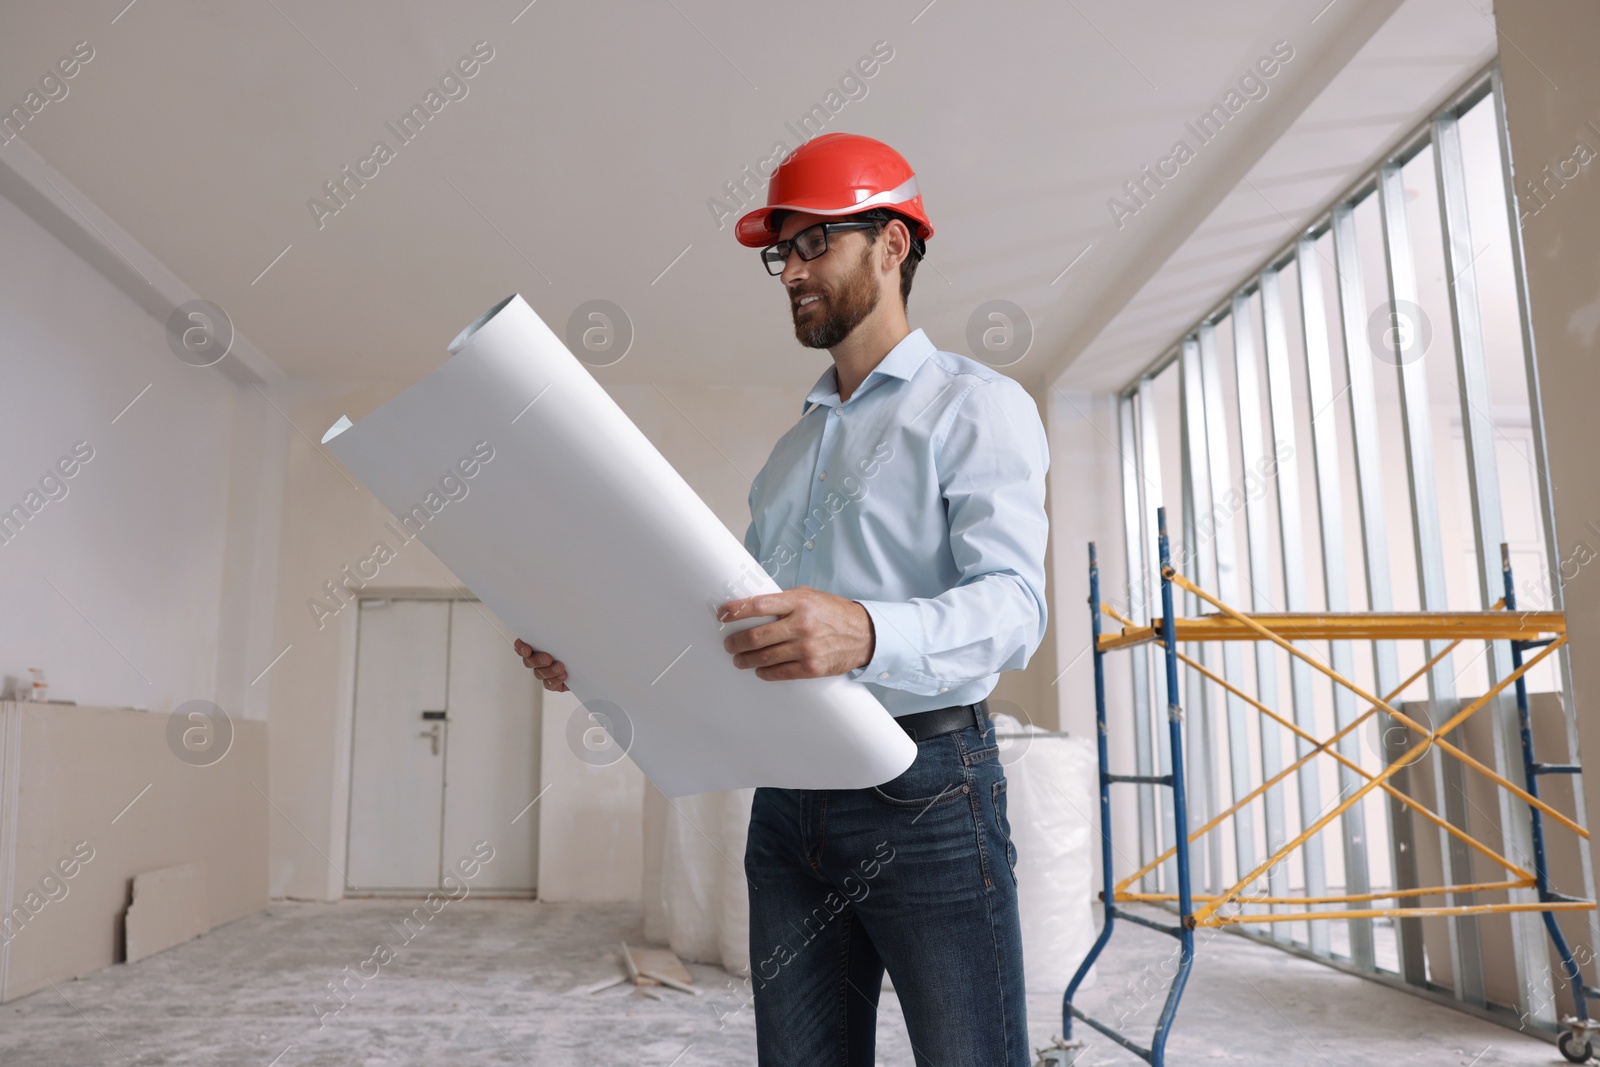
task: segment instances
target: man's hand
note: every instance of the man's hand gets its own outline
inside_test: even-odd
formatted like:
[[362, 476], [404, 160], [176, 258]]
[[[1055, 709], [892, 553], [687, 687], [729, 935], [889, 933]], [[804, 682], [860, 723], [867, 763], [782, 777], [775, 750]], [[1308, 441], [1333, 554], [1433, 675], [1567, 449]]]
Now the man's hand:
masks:
[[871, 661], [876, 644], [872, 620], [864, 607], [854, 601], [808, 587], [797, 587], [784, 591], [727, 602], [720, 607], [718, 618], [722, 622], [767, 615], [780, 616], [776, 620], [727, 636], [723, 648], [734, 655], [735, 667], [754, 670], [762, 680], [784, 680], [844, 674]]
[[533, 670], [549, 692], [566, 692], [569, 688], [566, 683], [567, 679], [567, 670], [564, 664], [546, 652], [538, 651], [519, 638], [514, 645], [515, 652], [521, 658], [524, 665]]

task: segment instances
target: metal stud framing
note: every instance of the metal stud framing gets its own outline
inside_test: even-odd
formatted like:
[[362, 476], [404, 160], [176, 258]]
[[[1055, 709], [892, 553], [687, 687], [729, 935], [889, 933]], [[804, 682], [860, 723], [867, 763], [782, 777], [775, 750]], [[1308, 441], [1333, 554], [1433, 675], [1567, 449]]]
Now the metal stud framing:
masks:
[[[1268, 511], [1265, 483], [1278, 461], [1275, 442], [1270, 449], [1262, 434], [1258, 357], [1256, 353], [1254, 319], [1248, 294], [1235, 295], [1231, 309], [1235, 356], [1235, 384], [1243, 470], [1246, 554], [1249, 566], [1252, 611], [1273, 612]], [[1264, 797], [1266, 844], [1269, 855], [1288, 841], [1282, 787], [1274, 786]], [[1282, 770], [1282, 728], [1264, 719], [1260, 724], [1261, 781], [1271, 780]], [[1271, 650], [1251, 650], [1256, 668], [1256, 696], [1269, 707], [1277, 704], [1276, 664]], [[1288, 870], [1277, 864], [1267, 875], [1270, 894], [1279, 898], [1289, 894]], [[1273, 937], [1287, 939], [1288, 928], [1275, 924], [1269, 928]], [[1251, 483], [1252, 471], [1260, 482], [1259, 493]]]
[[[1535, 478], [1549, 572], [1559, 566], [1519, 232], [1496, 68], [1483, 72], [1350, 189], [1125, 391], [1119, 408], [1123, 451], [1139, 460], [1124, 472], [1124, 518], [1129, 564], [1144, 574], [1162, 489], [1158, 436], [1176, 430], [1183, 491], [1181, 574], [1256, 612], [1306, 610], [1310, 545], [1301, 495], [1313, 492], [1327, 610], [1349, 610], [1348, 582], [1362, 580], [1370, 612], [1393, 611], [1382, 467], [1395, 459], [1381, 453], [1375, 376], [1396, 365], [1411, 536], [1422, 611], [1448, 610], [1426, 363], [1392, 330], [1389, 352], [1370, 351], [1367, 295], [1358, 258], [1354, 206], [1373, 195], [1381, 223], [1387, 305], [1409, 315], [1419, 301], [1401, 169], [1420, 152], [1433, 151], [1449, 291], [1455, 370], [1460, 392], [1478, 591], [1485, 609], [1499, 598], [1502, 519], [1485, 347], [1458, 124], [1460, 116], [1488, 96], [1495, 111], [1533, 428]], [[1284, 767], [1281, 730], [1263, 722], [1255, 768], [1239, 699], [1188, 673], [1189, 802], [1195, 826], [1220, 811], [1222, 748], [1234, 799]], [[1397, 925], [1399, 981], [1481, 1012], [1487, 1000], [1477, 918], [1449, 916], [1451, 972], [1428, 983], [1421, 923], [1403, 918]], [[1445, 884], [1472, 883], [1472, 858], [1458, 839], [1413, 818], [1399, 801], [1389, 800], [1387, 825], [1394, 886], [1418, 886], [1416, 835], [1437, 833]], [[1497, 818], [1510, 856], [1526, 855], [1528, 827], [1514, 803], [1490, 814], [1470, 811], [1457, 763], [1434, 752], [1432, 808], [1469, 833], [1473, 819]], [[1512, 919], [1515, 961], [1525, 1017], [1553, 1021], [1554, 1004], [1534, 991], [1549, 963], [1539, 918], [1530, 912]], [[1292, 819], [1277, 786], [1264, 797], [1265, 840], [1270, 852], [1340, 798], [1325, 798], [1314, 768], [1295, 774], [1298, 810]], [[1163, 746], [1154, 743], [1151, 662], [1141, 652], [1134, 665], [1134, 727], [1141, 775], [1168, 774]], [[1367, 891], [1370, 836], [1359, 804], [1340, 819], [1346, 893]], [[1140, 789], [1140, 838], [1146, 856], [1167, 846], [1171, 791]], [[1287, 697], [1295, 724], [1318, 734], [1313, 673], [1304, 662], [1288, 660]], [[1519, 782], [1515, 709], [1504, 699], [1495, 710], [1495, 768]], [[1456, 665], [1447, 656], [1428, 673], [1429, 715], [1438, 723], [1457, 709]], [[1302, 847], [1299, 880], [1309, 896], [1328, 893], [1323, 841], [1332, 826]], [[1350, 959], [1340, 965], [1379, 977], [1370, 922], [1350, 920]], [[1179, 426], [1157, 426], [1153, 379], [1170, 366], [1179, 387]], [[1255, 695], [1270, 707], [1282, 689], [1280, 657], [1264, 648], [1255, 652]], [[1347, 575], [1343, 479], [1351, 478], [1359, 517], [1361, 574]], [[1396, 649], [1391, 641], [1369, 641], [1376, 691], [1389, 693], [1401, 680]], [[1214, 889], [1225, 876], [1220, 834], [1194, 853], [1196, 887]], [[1208, 668], [1234, 685], [1246, 683], [1241, 649], [1197, 647]], [[1252, 870], [1261, 842], [1252, 823], [1235, 820], [1229, 870]], [[1219, 368], [1215, 327], [1231, 317], [1234, 373], [1226, 385]], [[1303, 951], [1334, 962], [1325, 923], [1310, 922]], [[1349, 641], [1329, 642], [1329, 666], [1349, 677], [1357, 657]], [[1566, 695], [1568, 744], [1576, 752], [1568, 653], [1554, 662]], [[1224, 388], [1235, 390], [1240, 468], [1231, 459]], [[1335, 419], [1349, 416], [1355, 470], [1342, 469]], [[1285, 299], [1297, 300], [1304, 347], [1294, 352], [1286, 325]], [[1333, 717], [1341, 728], [1364, 709], [1336, 688]], [[1340, 329], [1345, 387], [1336, 393], [1329, 335]], [[1310, 410], [1297, 423], [1291, 372], [1303, 371]], [[1491, 687], [1511, 671], [1507, 652], [1497, 647], [1487, 663]], [[1323, 267], [1336, 270], [1337, 311], [1324, 306]], [[1235, 544], [1234, 508], [1223, 501], [1243, 489], [1242, 545]], [[1280, 866], [1268, 875], [1272, 897], [1286, 895], [1290, 872]], [[1310, 447], [1315, 486], [1300, 486], [1300, 448]], [[1282, 603], [1272, 603], [1274, 540], [1281, 569]], [[1251, 476], [1270, 469], [1271, 492], [1252, 493]], [[1140, 623], [1151, 617], [1147, 593], [1131, 604]], [[1299, 291], [1285, 293], [1283, 270], [1293, 263]], [[1600, 916], [1588, 913], [1589, 936], [1600, 944]], [[1360, 759], [1354, 734], [1340, 748], [1347, 759]], [[1358, 780], [1347, 768], [1340, 773], [1341, 796]], [[1316, 242], [1325, 232], [1331, 235], [1332, 264]], [[1242, 589], [1239, 562], [1248, 562], [1249, 589]], [[1584, 843], [1586, 891], [1595, 892]], [[1460, 893], [1449, 904], [1474, 904], [1471, 893]], [[1427, 645], [1429, 658], [1443, 651], [1443, 641]], [[1273, 927], [1273, 937], [1288, 938], [1287, 924]], [[1186, 615], [1201, 606], [1188, 594]]]
[[[1154, 380], [1146, 375], [1138, 384], [1136, 397], [1139, 420], [1141, 466], [1145, 476], [1142, 488], [1146, 495], [1146, 505], [1141, 517], [1144, 522], [1142, 545], [1153, 544], [1157, 529], [1156, 513], [1163, 505], [1163, 477], [1155, 415]], [[1156, 821], [1157, 852], [1166, 850], [1167, 843], [1162, 839], [1167, 827], [1174, 825], [1173, 797], [1170, 790], [1158, 790], [1159, 817]], [[1139, 577], [1149, 611], [1153, 611], [1156, 589], [1149, 583], [1149, 570]], [[1171, 774], [1170, 754], [1166, 746], [1157, 744], [1159, 773], [1164, 776]], [[1175, 866], [1169, 863], [1160, 869], [1159, 885], [1165, 887]], [[1166, 721], [1163, 714], [1157, 723]]]
[[[1504, 537], [1484, 335], [1481, 319], [1474, 244], [1468, 208], [1459, 119], [1451, 113], [1434, 119], [1432, 142], [1453, 336], [1472, 523], [1479, 566], [1475, 568], [1480, 599], [1486, 609], [1498, 599], [1505, 580], [1496, 550]], [[1538, 975], [1547, 968], [1547, 951], [1541, 940], [1541, 917], [1532, 913], [1510, 917], [1521, 928], [1514, 942], [1520, 1008], [1554, 1020], [1552, 1005], [1536, 993]], [[1491, 706], [1496, 765], [1514, 770], [1519, 749], [1519, 724], [1515, 702], [1504, 696]], [[1502, 798], [1497, 812], [1473, 812], [1474, 818], [1495, 819], [1502, 831], [1504, 849], [1517, 860], [1532, 855], [1531, 829], [1516, 807]], [[1485, 657], [1490, 687], [1512, 670], [1509, 644], [1491, 643]], [[1533, 890], [1512, 890], [1509, 899], [1526, 902], [1538, 899]]]
[[[1346, 580], [1343, 507], [1328, 329], [1319, 256], [1314, 238], [1304, 237], [1298, 243], [1296, 256], [1309, 404], [1309, 421], [1317, 496], [1326, 611], [1342, 612], [1350, 611]], [[1345, 893], [1356, 894], [1369, 892], [1364, 805], [1355, 805], [1342, 816]], [[1349, 921], [1350, 955], [1357, 967], [1368, 969], [1375, 967], [1372, 921], [1359, 919]], [[1353, 693], [1343, 686], [1332, 687], [1336, 728], [1343, 729], [1358, 715]], [[1354, 654], [1348, 641], [1329, 642], [1331, 668], [1344, 677], [1353, 676]], [[1341, 765], [1339, 772], [1340, 796], [1348, 795], [1362, 784], [1353, 769]], [[1339, 751], [1351, 761], [1360, 761], [1359, 736], [1353, 732], [1339, 743]]]
[[[1179, 360], [1180, 414], [1183, 435], [1184, 499], [1182, 558], [1178, 569], [1193, 580], [1209, 583], [1216, 570], [1213, 538], [1203, 532], [1202, 520], [1214, 522], [1215, 499], [1206, 436], [1206, 416], [1198, 340], [1190, 339], [1183, 344]], [[1217, 704], [1215, 687], [1191, 672], [1186, 680], [1186, 702], [1193, 715], [1188, 751], [1193, 763], [1186, 769], [1190, 777], [1190, 811], [1200, 823], [1220, 812], [1216, 736]], [[1194, 857], [1201, 884], [1211, 891], [1221, 890], [1224, 880], [1221, 837], [1212, 836]], [[1199, 658], [1208, 668], [1221, 658], [1216, 650], [1201, 648]], [[1186, 597], [1186, 607], [1191, 615], [1198, 611], [1198, 600], [1191, 595]]]
[[[1334, 208], [1331, 225], [1337, 270], [1348, 401], [1350, 411], [1368, 610], [1381, 613], [1393, 610], [1372, 357], [1367, 340], [1367, 304], [1357, 248], [1354, 214], [1349, 203]], [[1397, 888], [1420, 887], [1411, 813], [1397, 798], [1388, 798], [1392, 873]], [[1407, 982], [1420, 985], [1427, 979], [1421, 928], [1415, 920], [1401, 920], [1397, 925], [1399, 972]], [[1376, 690], [1381, 693], [1393, 692], [1400, 679], [1396, 649], [1391, 641], [1372, 642]], [[1401, 791], [1409, 791], [1410, 775], [1404, 769], [1394, 778]]]
[[[1412, 246], [1407, 222], [1402, 160], [1392, 160], [1379, 167], [1378, 191], [1392, 322], [1387, 334], [1391, 347], [1391, 361], [1399, 367], [1401, 415], [1408, 484], [1410, 489], [1414, 552], [1422, 611], [1444, 611], [1448, 604], [1435, 479], [1436, 468], [1427, 375], [1422, 353], [1415, 351], [1417, 322], [1407, 320], [1416, 313], [1418, 294]], [[1457, 998], [1475, 1004], [1484, 1003], [1481, 958], [1476, 918], [1450, 916], [1452, 987]], [[1465, 786], [1458, 766], [1449, 766], [1438, 751], [1430, 753], [1437, 796], [1437, 810], [1451, 823], [1466, 830], [1468, 824]], [[1454, 710], [1456, 694], [1455, 669], [1448, 655], [1427, 674], [1431, 722], [1443, 722]], [[1471, 880], [1455, 874], [1472, 870], [1466, 848], [1439, 829], [1443, 885]], [[1444, 650], [1445, 641], [1430, 641], [1425, 648], [1430, 659]], [[1451, 894], [1451, 904], [1473, 903], [1469, 894]]]
[[[1268, 403], [1273, 438], [1283, 458], [1277, 470], [1278, 529], [1283, 571], [1284, 602], [1280, 610], [1293, 612], [1307, 610], [1307, 601], [1303, 557], [1297, 549], [1304, 545], [1298, 463], [1299, 445], [1293, 416], [1287, 331], [1284, 320], [1279, 272], [1275, 267], [1262, 273], [1259, 284], [1263, 312]], [[1312, 673], [1308, 665], [1296, 658], [1289, 661], [1291, 702], [1294, 722], [1310, 735], [1317, 735]], [[1308, 824], [1323, 808], [1318, 770], [1309, 764], [1296, 773], [1301, 825]], [[1307, 895], [1326, 896], [1327, 886], [1322, 836], [1317, 836], [1301, 850]], [[1326, 925], [1312, 922], [1309, 929], [1310, 947], [1318, 956], [1331, 953]], [[1296, 755], [1302, 758], [1311, 748], [1305, 740], [1296, 738]]]
[[[1201, 524], [1200, 537], [1210, 540], [1210, 561], [1214, 568], [1214, 586], [1220, 596], [1231, 603], [1239, 603], [1239, 581], [1232, 524], [1232, 507], [1226, 498], [1240, 492], [1230, 471], [1230, 458], [1213, 325], [1203, 324], [1198, 333], [1198, 367], [1205, 422], [1205, 444], [1212, 505]], [[1234, 694], [1225, 697], [1231, 800], [1237, 804], [1252, 789], [1249, 724], [1255, 712]], [[1240, 871], [1252, 870], [1257, 864], [1254, 811], [1246, 808], [1232, 819], [1237, 867]], [[1235, 685], [1244, 681], [1241, 646], [1230, 643], [1220, 647], [1222, 676]]]
[[[1129, 562], [1128, 604], [1130, 617], [1136, 621], [1148, 622], [1148, 567], [1141, 515], [1142, 496], [1133, 397], [1121, 397], [1118, 405], [1120, 450], [1124, 458], [1122, 475], [1126, 558]], [[1150, 667], [1148, 649], [1142, 649], [1130, 657], [1136, 769], [1139, 776], [1154, 775], [1152, 754], [1154, 750], [1150, 713]], [[1137, 787], [1137, 806], [1140, 845], [1144, 855], [1160, 850], [1156, 829], [1154, 787], [1147, 783]]]

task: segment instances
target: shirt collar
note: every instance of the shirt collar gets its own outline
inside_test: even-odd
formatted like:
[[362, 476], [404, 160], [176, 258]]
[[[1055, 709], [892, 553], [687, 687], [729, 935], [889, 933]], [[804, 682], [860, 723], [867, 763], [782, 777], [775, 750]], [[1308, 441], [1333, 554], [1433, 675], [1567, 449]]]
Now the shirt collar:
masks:
[[[922, 329], [918, 328], [909, 333], [884, 356], [852, 394], [852, 400], [860, 396], [867, 387], [883, 376], [910, 380], [935, 348]], [[808, 414], [814, 404], [835, 407], [840, 406], [835, 367], [830, 366], [822, 374], [806, 397], [802, 414]]]

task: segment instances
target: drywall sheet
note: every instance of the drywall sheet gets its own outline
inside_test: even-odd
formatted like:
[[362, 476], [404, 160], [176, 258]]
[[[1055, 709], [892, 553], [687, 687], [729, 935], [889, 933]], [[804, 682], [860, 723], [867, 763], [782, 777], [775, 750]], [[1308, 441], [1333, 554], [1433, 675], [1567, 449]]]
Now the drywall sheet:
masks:
[[521, 297], [515, 295], [492, 309], [455, 339], [447, 363], [357, 424], [341, 418], [323, 438], [335, 455], [519, 637], [563, 660], [580, 707], [573, 711], [566, 738], [575, 758], [594, 763], [628, 755], [667, 797], [743, 787], [860, 788], [892, 780], [914, 761], [916, 747], [866, 687], [841, 677], [770, 682], [735, 667], [721, 643], [730, 631], [770, 621], [770, 617], [726, 625], [715, 619], [718, 604], [779, 588]]
[[209, 932], [206, 873], [203, 863], [192, 862], [135, 875], [132, 882], [132, 900], [125, 917], [125, 962], [132, 963]]
[[232, 718], [226, 751], [193, 752], [168, 731], [175, 721], [192, 727], [193, 721], [138, 709], [0, 702], [0, 914], [0, 1001], [7, 1002], [116, 964], [123, 956], [130, 880], [173, 862], [197, 864], [205, 870], [205, 906], [194, 919], [207, 930], [268, 907], [268, 801], [258, 787], [267, 784], [267, 722]]

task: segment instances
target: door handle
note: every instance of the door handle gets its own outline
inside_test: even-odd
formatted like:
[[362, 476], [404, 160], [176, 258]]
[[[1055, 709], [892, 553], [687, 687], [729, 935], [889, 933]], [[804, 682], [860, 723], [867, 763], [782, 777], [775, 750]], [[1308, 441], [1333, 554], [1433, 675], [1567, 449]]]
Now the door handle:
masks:
[[442, 723], [436, 722], [434, 726], [429, 730], [423, 731], [418, 734], [419, 738], [431, 739], [431, 748], [433, 756], [439, 756], [441, 752], [442, 730]]

